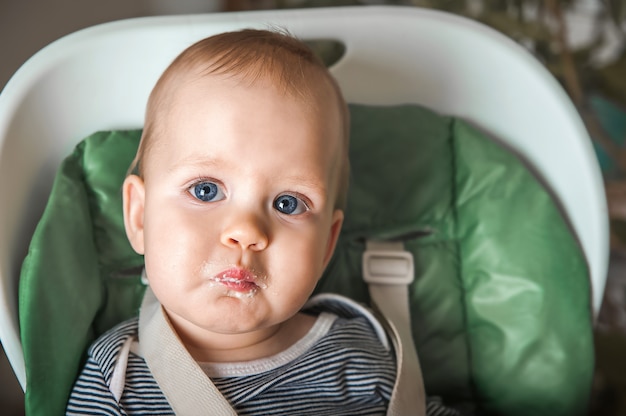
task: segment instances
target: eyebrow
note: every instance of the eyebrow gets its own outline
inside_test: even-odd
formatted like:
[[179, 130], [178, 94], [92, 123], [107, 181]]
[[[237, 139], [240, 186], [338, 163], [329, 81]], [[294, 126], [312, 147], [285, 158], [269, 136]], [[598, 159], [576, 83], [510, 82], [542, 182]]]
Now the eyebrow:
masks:
[[224, 166], [227, 164], [225, 162], [217, 158], [207, 155], [201, 155], [199, 156], [188, 156], [178, 161], [172, 166], [168, 167], [168, 172], [172, 172], [189, 167], [207, 167], [220, 166]]
[[[175, 165], [168, 168], [168, 172], [173, 172], [190, 167], [192, 168], [223, 167], [231, 168], [232, 164], [215, 157], [207, 155], [202, 155], [200, 156], [189, 156], [182, 159], [175, 164]], [[323, 194], [330, 192], [330, 190], [323, 181], [312, 180], [310, 177], [299, 175], [295, 175], [285, 177], [287, 181], [309, 189], [314, 192], [317, 192]]]

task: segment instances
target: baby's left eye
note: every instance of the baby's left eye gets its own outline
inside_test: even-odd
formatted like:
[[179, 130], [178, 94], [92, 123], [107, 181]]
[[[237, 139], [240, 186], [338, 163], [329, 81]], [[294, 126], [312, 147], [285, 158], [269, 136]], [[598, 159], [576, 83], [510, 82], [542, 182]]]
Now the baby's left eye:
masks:
[[307, 211], [308, 207], [305, 202], [301, 200], [301, 199], [291, 195], [285, 194], [286, 195], [281, 195], [275, 199], [274, 204], [274, 208], [280, 212], [287, 215], [294, 215], [301, 214]]

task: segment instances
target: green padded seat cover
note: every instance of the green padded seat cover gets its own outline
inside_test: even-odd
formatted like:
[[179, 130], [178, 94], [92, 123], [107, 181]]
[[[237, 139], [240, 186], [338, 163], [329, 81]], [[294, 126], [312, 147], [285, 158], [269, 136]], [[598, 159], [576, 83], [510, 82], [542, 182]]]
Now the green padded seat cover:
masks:
[[[374, 107], [351, 104], [351, 148], [352, 177], [346, 218], [335, 254], [316, 290], [341, 293], [366, 303], [369, 299], [366, 285], [361, 278], [361, 258], [367, 238], [402, 238], [415, 259], [416, 278], [409, 291], [413, 330], [428, 395], [442, 395], [446, 401], [474, 405], [478, 414], [569, 416], [586, 414], [593, 372], [593, 344], [589, 276], [584, 256], [565, 219], [548, 191], [515, 155], [462, 120], [437, 114], [417, 106]], [[134, 253], [125, 237], [121, 206], [121, 184], [138, 145], [140, 130], [95, 133], [81, 142], [59, 168], [47, 206], [34, 235], [20, 280], [20, 325], [27, 372], [26, 408], [29, 415], [62, 414], [74, 381], [84, 361], [87, 347], [98, 335], [120, 321], [136, 314], [144, 289], [139, 279], [143, 258]]]

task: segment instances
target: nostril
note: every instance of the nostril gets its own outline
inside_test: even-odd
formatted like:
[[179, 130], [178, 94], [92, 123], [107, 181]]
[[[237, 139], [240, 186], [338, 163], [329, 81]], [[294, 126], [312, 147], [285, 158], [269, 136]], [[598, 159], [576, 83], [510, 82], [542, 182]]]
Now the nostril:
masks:
[[234, 247], [238, 246], [244, 249], [263, 249], [266, 245], [264, 238], [248, 239], [239, 238], [233, 237], [229, 237], [225, 240], [227, 245]]

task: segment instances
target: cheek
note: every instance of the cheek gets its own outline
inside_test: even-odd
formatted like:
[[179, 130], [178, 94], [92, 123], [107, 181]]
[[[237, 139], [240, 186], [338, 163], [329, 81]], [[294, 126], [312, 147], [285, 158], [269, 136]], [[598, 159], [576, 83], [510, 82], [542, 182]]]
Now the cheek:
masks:
[[[206, 254], [202, 257], [203, 248], [205, 244], [203, 237], [206, 237], [206, 233], [202, 233], [198, 226], [198, 222], [194, 219], [193, 215], [185, 214], [177, 210], [161, 206], [157, 212], [146, 212], [144, 235], [145, 245], [145, 256], [146, 270], [150, 278], [165, 277], [172, 274], [182, 275], [182, 271], [200, 268], [200, 263], [206, 259]], [[158, 273], [159, 276], [151, 276]]]
[[323, 270], [323, 265], [328, 233], [320, 232], [318, 227], [309, 227], [305, 230], [297, 230], [290, 233], [286, 233], [278, 239], [274, 240], [275, 246], [274, 254], [279, 261], [288, 273], [295, 273], [305, 276], [316, 283], [320, 276]]

